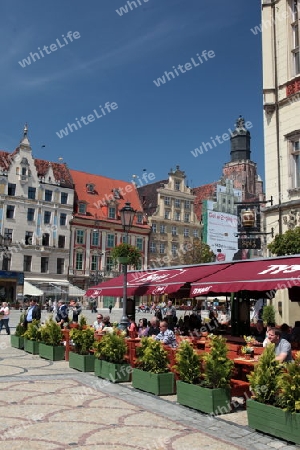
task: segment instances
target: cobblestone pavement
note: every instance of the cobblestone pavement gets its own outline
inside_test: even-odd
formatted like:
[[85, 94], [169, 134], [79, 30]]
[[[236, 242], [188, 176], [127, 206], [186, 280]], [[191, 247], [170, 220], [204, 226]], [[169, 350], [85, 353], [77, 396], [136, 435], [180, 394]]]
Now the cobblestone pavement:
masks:
[[0, 335], [0, 388], [2, 393], [0, 401], [0, 442], [3, 449], [15, 450], [26, 448], [30, 450], [46, 450], [83, 449], [124, 450], [129, 449], [146, 450], [199, 450], [203, 448], [212, 450], [247, 449], [274, 449], [291, 450], [299, 447], [254, 431], [247, 427], [247, 419], [245, 410], [216, 417], [211, 417], [181, 406], [176, 403], [176, 396], [158, 397], [135, 390], [130, 383], [114, 384], [96, 377], [92, 374], [78, 372], [68, 367], [68, 363], [64, 361], [50, 362], [11, 347], [9, 337], [4, 334]]

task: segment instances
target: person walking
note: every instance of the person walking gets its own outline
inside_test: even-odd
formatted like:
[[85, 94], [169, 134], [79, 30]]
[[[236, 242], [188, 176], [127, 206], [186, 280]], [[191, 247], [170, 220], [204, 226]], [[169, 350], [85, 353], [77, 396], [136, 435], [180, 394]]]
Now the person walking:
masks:
[[27, 310], [27, 313], [24, 320], [23, 326], [27, 329], [27, 325], [28, 323], [32, 323], [33, 320], [40, 320], [41, 318], [41, 311], [37, 303], [37, 300], [31, 297], [29, 306]]
[[3, 327], [5, 327], [7, 335], [10, 335], [9, 321], [9, 317], [10, 311], [7, 302], [3, 302], [0, 311], [1, 320], [0, 321], [0, 334], [1, 332]]
[[111, 314], [112, 309], [113, 307], [111, 303], [109, 306], [109, 313]]

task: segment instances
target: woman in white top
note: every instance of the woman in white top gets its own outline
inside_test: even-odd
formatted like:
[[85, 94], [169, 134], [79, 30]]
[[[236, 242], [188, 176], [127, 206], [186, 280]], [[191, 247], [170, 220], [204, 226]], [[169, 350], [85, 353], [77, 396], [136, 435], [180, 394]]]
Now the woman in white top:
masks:
[[9, 316], [10, 312], [7, 302], [2, 302], [2, 306], [0, 310], [0, 318], [1, 316], [0, 325], [0, 334], [1, 332], [3, 327], [5, 327], [7, 335], [10, 335], [10, 329], [8, 324], [9, 320]]

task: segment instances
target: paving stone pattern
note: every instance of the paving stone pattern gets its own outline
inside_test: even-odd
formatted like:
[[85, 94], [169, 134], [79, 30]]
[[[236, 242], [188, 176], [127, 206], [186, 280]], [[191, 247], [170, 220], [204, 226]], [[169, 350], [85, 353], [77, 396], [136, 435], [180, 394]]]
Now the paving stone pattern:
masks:
[[113, 384], [88, 373], [81, 373], [69, 368], [68, 363], [64, 361], [51, 362], [10, 347], [10, 338], [3, 333], [3, 329], [0, 338], [0, 440], [2, 449], [17, 450], [25, 448], [29, 450], [99, 449], [112, 450], [192, 450], [209, 449], [213, 450], [246, 449], [271, 449], [292, 450], [300, 447], [265, 435], [248, 428], [245, 410], [216, 417], [210, 417], [177, 404], [176, 396], [158, 397], [133, 389], [131, 383]]

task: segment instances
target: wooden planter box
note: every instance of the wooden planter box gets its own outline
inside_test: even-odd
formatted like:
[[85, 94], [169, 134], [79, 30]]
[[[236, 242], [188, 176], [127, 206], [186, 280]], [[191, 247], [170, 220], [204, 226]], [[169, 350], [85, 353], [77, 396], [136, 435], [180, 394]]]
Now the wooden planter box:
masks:
[[69, 367], [78, 370], [82, 372], [94, 372], [95, 355], [81, 355], [77, 353], [73, 352], [69, 352]]
[[187, 383], [177, 380], [177, 400], [180, 404], [200, 411], [205, 413], [217, 415], [220, 414], [230, 413], [231, 411], [230, 400], [231, 402], [230, 390], [221, 388], [216, 389], [212, 389], [206, 388], [200, 386]]
[[248, 423], [249, 427], [276, 437], [281, 438], [300, 445], [300, 413], [292, 414], [284, 411], [280, 408], [260, 403], [254, 400], [249, 399], [247, 402], [247, 409]]
[[11, 346], [18, 349], [24, 349], [24, 338], [22, 336], [18, 336], [12, 335], [10, 336], [11, 340]]
[[132, 383], [133, 387], [137, 389], [158, 395], [170, 395], [175, 392], [174, 385], [174, 373], [170, 372], [159, 374], [143, 371], [139, 369], [134, 368], [132, 372]]
[[95, 359], [95, 365], [94, 369], [95, 375], [101, 378], [107, 379], [113, 383], [127, 382], [130, 381], [131, 371], [131, 366], [128, 364], [116, 364], [108, 362], [103, 360]]
[[24, 338], [24, 350], [29, 353], [36, 355], [40, 354], [39, 353], [39, 344], [41, 344], [37, 341], [35, 341], [27, 339]]
[[53, 361], [64, 360], [65, 350], [64, 346], [53, 346], [47, 345], [41, 342], [39, 345], [39, 356], [42, 358]]

